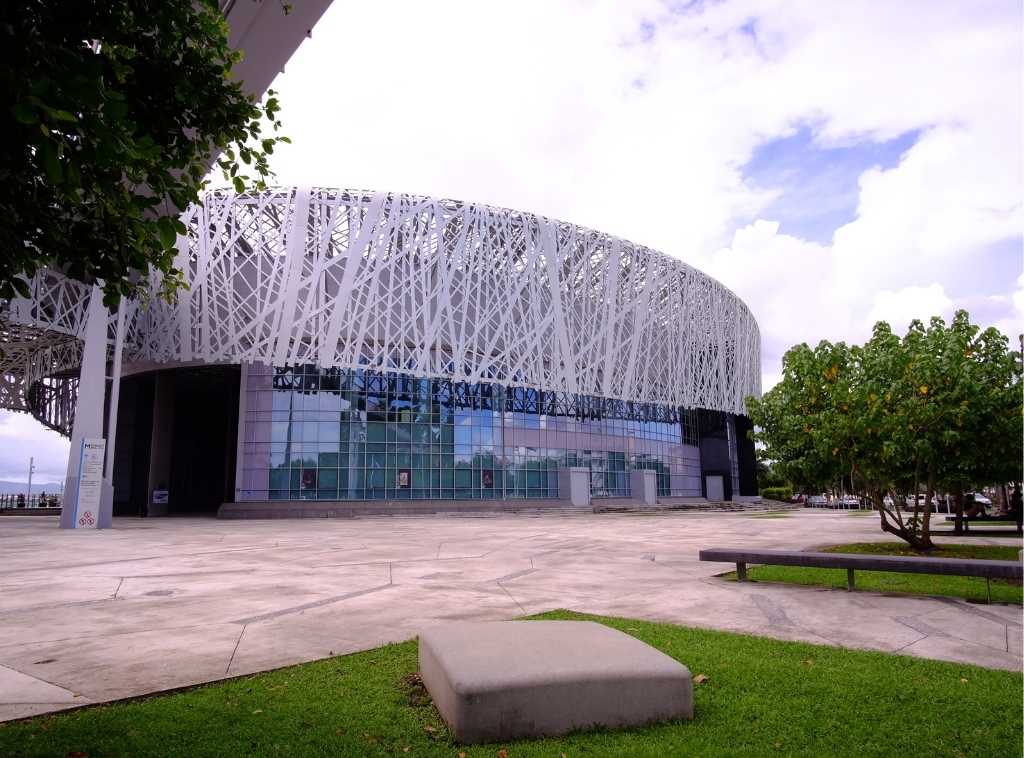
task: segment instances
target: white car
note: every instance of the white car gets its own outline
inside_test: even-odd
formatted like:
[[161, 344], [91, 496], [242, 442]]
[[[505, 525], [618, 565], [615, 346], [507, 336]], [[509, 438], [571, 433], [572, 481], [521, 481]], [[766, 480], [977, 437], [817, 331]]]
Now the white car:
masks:
[[812, 507], [826, 507], [828, 504], [827, 500], [824, 496], [820, 495], [812, 495], [807, 498], [806, 505]]
[[[923, 507], [926, 501], [926, 494], [919, 494], [917, 497], [917, 504]], [[932, 502], [933, 508], [939, 505], [943, 502], [939, 495], [933, 495]], [[915, 503], [915, 500], [913, 496], [908, 496], [906, 499], [906, 503], [908, 507], [913, 507]]]
[[849, 508], [859, 508], [861, 504], [860, 500], [857, 496], [851, 495], [845, 495], [838, 502], [838, 507]]
[[992, 500], [983, 494], [975, 492], [976, 493], [965, 493], [965, 499], [967, 495], [973, 496], [974, 501], [988, 507], [992, 505]]

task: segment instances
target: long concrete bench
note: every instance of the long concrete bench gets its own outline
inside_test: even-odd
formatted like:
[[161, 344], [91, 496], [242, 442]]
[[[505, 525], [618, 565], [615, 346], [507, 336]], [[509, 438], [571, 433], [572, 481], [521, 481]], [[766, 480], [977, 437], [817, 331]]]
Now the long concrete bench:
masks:
[[993, 578], [1022, 579], [1022, 562], [1014, 561], [874, 555], [798, 551], [788, 550], [759, 550], [715, 548], [700, 551], [699, 556], [700, 561], [735, 563], [738, 581], [747, 581], [747, 564], [777, 565], [820, 568], [847, 569], [847, 590], [854, 591], [854, 570], [862, 570], [983, 577], [988, 581]]

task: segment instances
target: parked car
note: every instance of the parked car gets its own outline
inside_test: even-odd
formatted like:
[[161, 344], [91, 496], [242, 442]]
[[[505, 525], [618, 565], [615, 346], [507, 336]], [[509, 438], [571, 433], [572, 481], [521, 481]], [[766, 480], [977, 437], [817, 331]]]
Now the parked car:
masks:
[[986, 496], [982, 493], [976, 492], [972, 492], [970, 493], [965, 493], [965, 497], [969, 495], [973, 497], [974, 501], [983, 505], [989, 508], [992, 504], [991, 499]]
[[857, 496], [851, 495], [845, 495], [837, 501], [837, 507], [850, 509], [853, 508], [860, 508], [861, 504], [860, 500]]
[[826, 507], [828, 504], [826, 497], [822, 495], [812, 495], [807, 498], [807, 506], [812, 507]]

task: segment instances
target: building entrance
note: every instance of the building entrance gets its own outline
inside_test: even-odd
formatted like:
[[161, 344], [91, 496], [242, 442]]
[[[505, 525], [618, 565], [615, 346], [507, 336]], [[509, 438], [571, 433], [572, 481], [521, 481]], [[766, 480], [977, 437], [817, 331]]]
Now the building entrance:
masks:
[[237, 422], [239, 375], [238, 367], [206, 367], [198, 369], [180, 369], [175, 371], [173, 439], [168, 486], [168, 515], [215, 513], [221, 504], [234, 499], [234, 482], [237, 441]]
[[207, 366], [170, 369], [129, 377], [122, 382], [114, 474], [114, 492], [115, 515], [157, 516], [214, 514], [222, 503], [233, 500], [238, 420], [239, 366]]

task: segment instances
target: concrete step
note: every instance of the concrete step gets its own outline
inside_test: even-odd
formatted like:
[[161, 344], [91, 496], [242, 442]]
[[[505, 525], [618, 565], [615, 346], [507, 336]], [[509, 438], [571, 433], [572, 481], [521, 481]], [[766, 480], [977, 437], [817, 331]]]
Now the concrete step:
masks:
[[218, 518], [227, 519], [338, 518], [346, 518], [372, 516], [416, 516], [474, 517], [497, 516], [513, 513], [532, 514], [575, 515], [594, 512], [590, 507], [576, 507], [557, 499], [523, 499], [518, 500], [398, 500], [354, 501], [272, 501], [223, 503], [218, 510]]

